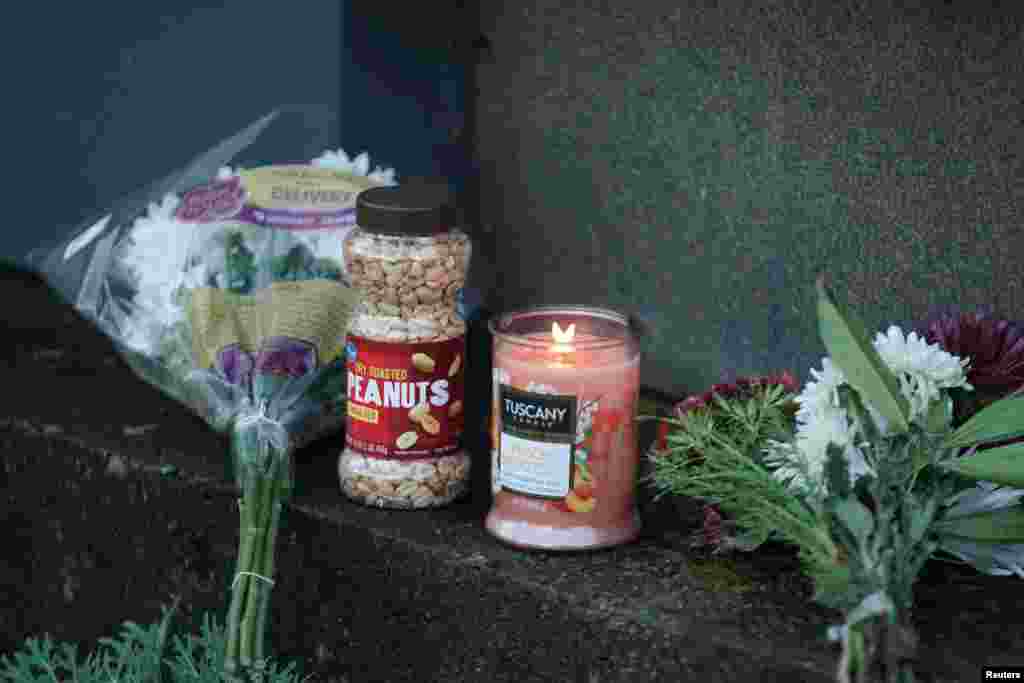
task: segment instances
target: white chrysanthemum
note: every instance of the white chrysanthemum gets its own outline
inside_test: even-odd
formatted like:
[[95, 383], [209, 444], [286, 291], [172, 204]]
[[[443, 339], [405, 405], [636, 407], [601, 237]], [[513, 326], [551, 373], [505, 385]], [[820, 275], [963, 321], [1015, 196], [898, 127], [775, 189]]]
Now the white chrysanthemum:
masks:
[[[863, 424], [851, 418], [839, 402], [838, 388], [847, 383], [843, 372], [827, 357], [822, 360], [822, 370], [811, 369], [812, 378], [795, 400], [798, 404], [796, 438], [792, 444], [772, 443], [766, 450], [768, 462], [778, 467], [776, 476], [806, 491], [809, 486], [802, 473], [807, 472], [813, 476], [823, 475], [828, 445], [832, 443], [842, 448], [850, 463], [851, 483], [872, 470], [863, 454], [862, 445]], [[901, 394], [907, 399], [911, 409], [910, 420], [917, 420], [926, 416], [930, 402], [940, 397], [940, 390], [960, 387], [971, 389], [964, 373], [967, 362], [942, 350], [938, 345], [929, 345], [913, 331], [907, 337], [898, 326], [891, 326], [885, 334], [879, 333], [873, 343], [883, 361], [899, 378]], [[867, 404], [866, 409], [881, 432], [886, 433], [888, 424], [872, 405]]]
[[765, 461], [778, 468], [773, 473], [779, 480], [798, 490], [809, 492], [819, 488], [818, 484], [824, 480], [824, 470], [830, 443], [842, 449], [850, 465], [850, 479], [851, 485], [862, 476], [872, 471], [856, 442], [856, 430], [852, 428], [845, 410], [837, 407], [823, 410], [807, 421], [798, 424], [796, 437], [793, 443], [769, 442]]
[[337, 169], [353, 173], [361, 176], [365, 176], [381, 184], [390, 186], [397, 184], [395, 180], [395, 169], [376, 167], [370, 172], [370, 162], [368, 154], [364, 152], [351, 159], [347, 155], [341, 148], [336, 151], [327, 150], [319, 157], [312, 161], [313, 165]]
[[966, 379], [965, 371], [970, 361], [945, 352], [938, 344], [929, 344], [915, 332], [905, 335], [898, 326], [890, 326], [885, 333], [878, 333], [873, 343], [883, 360], [899, 379], [901, 392], [910, 405], [910, 417], [912, 421], [925, 416], [931, 403], [940, 396], [940, 389], [962, 388], [973, 389]]
[[775, 473], [776, 477], [798, 489], [808, 491], [814, 487], [808, 476], [820, 482], [823, 478], [829, 443], [839, 446], [850, 463], [851, 484], [871, 470], [857, 443], [859, 425], [852, 421], [839, 402], [838, 388], [846, 383], [844, 373], [827, 357], [822, 360], [822, 370], [810, 369], [812, 377], [795, 400], [798, 404], [796, 437], [793, 443], [770, 442], [767, 454], [768, 462], [778, 467]]
[[839, 406], [838, 387], [846, 383], [845, 377], [841, 370], [833, 364], [830, 358], [825, 357], [822, 362], [822, 371], [813, 368], [809, 371], [814, 379], [807, 382], [803, 390], [795, 399], [799, 407], [797, 417], [803, 421], [812, 421], [815, 416], [827, 413]]
[[151, 203], [146, 214], [136, 220], [127, 239], [118, 246], [117, 260], [131, 272], [137, 294], [133, 302], [132, 321], [122, 332], [128, 345], [144, 353], [155, 349], [166, 328], [180, 320], [182, 313], [176, 301], [175, 293], [184, 278], [184, 269], [195, 232], [195, 226], [181, 223], [173, 216], [181, 200], [170, 193], [159, 203]]

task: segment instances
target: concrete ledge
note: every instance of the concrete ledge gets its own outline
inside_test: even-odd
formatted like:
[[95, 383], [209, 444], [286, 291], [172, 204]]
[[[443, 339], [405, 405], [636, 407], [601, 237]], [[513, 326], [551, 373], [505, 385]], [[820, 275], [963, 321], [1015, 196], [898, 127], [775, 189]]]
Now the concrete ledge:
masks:
[[[355, 681], [830, 681], [837, 650], [822, 637], [835, 615], [808, 603], [809, 589], [790, 554], [777, 548], [729, 560], [712, 559], [688, 549], [685, 539], [698, 523], [694, 505], [644, 501], [645, 535], [635, 544], [603, 552], [570, 554], [524, 553], [500, 544], [487, 535], [481, 523], [489, 504], [487, 457], [479, 457], [473, 498], [441, 511], [402, 512], [370, 509], [345, 502], [338, 491], [334, 467], [340, 436], [313, 444], [297, 455], [298, 489], [279, 541], [278, 583], [273, 599], [274, 652], [303, 659], [303, 670], [320, 680]], [[112, 632], [122, 620], [153, 621], [175, 592], [186, 606], [182, 628], [194, 628], [197, 611], [225, 609], [238, 534], [234, 488], [224, 479], [226, 444], [185, 411], [134, 378], [100, 336], [36, 285], [0, 282], [0, 291], [27, 303], [31, 317], [10, 327], [0, 353], [5, 389], [0, 398], [4, 530], [10, 530], [12, 563], [0, 569], [0, 651], [7, 652], [28, 636], [41, 633], [85, 643]], [[1024, 600], [1024, 582], [993, 578], [939, 565], [930, 568], [918, 594], [922, 681], [974, 680], [983, 664], [1024, 664], [1024, 639], [1014, 604]]]

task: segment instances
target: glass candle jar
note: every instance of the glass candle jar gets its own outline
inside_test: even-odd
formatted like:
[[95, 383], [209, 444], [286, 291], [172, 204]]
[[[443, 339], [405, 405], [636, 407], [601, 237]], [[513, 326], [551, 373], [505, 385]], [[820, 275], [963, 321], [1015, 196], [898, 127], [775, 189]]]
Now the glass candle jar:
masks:
[[550, 306], [505, 314], [489, 324], [493, 337], [492, 455], [494, 502], [485, 526], [496, 537], [514, 546], [554, 550], [599, 548], [628, 542], [637, 536], [641, 525], [634, 498], [639, 461], [635, 421], [639, 390], [639, 344], [625, 316], [610, 310], [576, 306]]
[[344, 255], [348, 277], [364, 298], [354, 313], [346, 342], [348, 392], [345, 448], [339, 459], [339, 474], [342, 491], [353, 500], [380, 507], [417, 508], [445, 505], [465, 492], [468, 486], [470, 457], [462, 449], [466, 325], [457, 306], [469, 267], [471, 245], [467, 235], [453, 227], [450, 197], [445, 185], [420, 184], [369, 189], [357, 196], [357, 225], [344, 240]]

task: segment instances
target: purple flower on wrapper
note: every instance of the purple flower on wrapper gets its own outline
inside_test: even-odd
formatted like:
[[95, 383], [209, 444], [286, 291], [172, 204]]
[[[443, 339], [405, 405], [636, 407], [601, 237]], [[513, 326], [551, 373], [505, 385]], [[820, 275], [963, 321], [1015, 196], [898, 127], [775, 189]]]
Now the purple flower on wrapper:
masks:
[[256, 360], [256, 371], [263, 374], [293, 377], [300, 377], [315, 370], [317, 363], [316, 349], [310, 344], [301, 340], [291, 338], [279, 337], [269, 340], [259, 353]]
[[249, 382], [254, 366], [252, 355], [246, 352], [237, 344], [233, 344], [222, 349], [216, 356], [215, 369], [232, 385], [244, 385]]

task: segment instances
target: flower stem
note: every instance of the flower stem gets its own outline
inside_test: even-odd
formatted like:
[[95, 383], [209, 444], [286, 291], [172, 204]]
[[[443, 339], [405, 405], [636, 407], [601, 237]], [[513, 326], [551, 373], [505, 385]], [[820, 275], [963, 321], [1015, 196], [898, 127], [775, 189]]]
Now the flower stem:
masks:
[[[267, 578], [273, 580], [275, 567], [276, 542], [280, 523], [281, 510], [283, 505], [276, 481], [272, 485], [272, 499], [270, 503], [271, 513], [270, 525], [264, 550], [261, 574]], [[265, 659], [264, 648], [266, 637], [266, 624], [269, 613], [270, 597], [272, 585], [268, 584], [263, 592], [255, 635], [256, 641], [254, 650], [256, 655], [257, 661], [261, 662]]]
[[251, 668], [253, 663], [253, 646], [255, 638], [254, 634], [260, 601], [264, 587], [256, 583], [261, 581], [260, 575], [262, 554], [266, 539], [266, 527], [269, 520], [267, 500], [267, 490], [269, 486], [263, 477], [255, 476], [253, 483], [254, 508], [250, 518], [247, 532], [252, 538], [251, 554], [248, 559], [248, 567], [244, 570], [251, 573], [242, 576], [240, 580], [250, 583], [242, 613], [240, 625], [240, 635], [241, 639], [239, 657], [241, 666], [246, 669]]
[[232, 596], [227, 622], [228, 629], [224, 665], [225, 671], [231, 676], [237, 673], [240, 641], [239, 634], [239, 626], [240, 618], [247, 591], [249, 585], [245, 576], [240, 573], [246, 571], [251, 550], [250, 536], [247, 532], [249, 514], [246, 507], [251, 507], [252, 500], [248, 506], [244, 495], [238, 500], [239, 510], [239, 527], [240, 531], [238, 555], [236, 562], [236, 576], [231, 588]]

